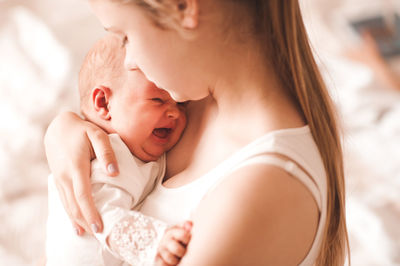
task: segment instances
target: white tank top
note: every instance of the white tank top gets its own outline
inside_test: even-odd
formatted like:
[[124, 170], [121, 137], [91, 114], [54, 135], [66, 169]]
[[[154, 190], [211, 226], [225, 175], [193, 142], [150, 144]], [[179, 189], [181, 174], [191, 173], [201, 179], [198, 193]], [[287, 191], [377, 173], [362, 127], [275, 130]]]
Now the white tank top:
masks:
[[[157, 185], [153, 192], [146, 199], [141, 209], [142, 213], [164, 221], [171, 224], [177, 224], [190, 217], [193, 212], [207, 193], [214, 189], [218, 184], [232, 173], [242, 167], [257, 163], [258, 164], [262, 163], [272, 165], [283, 169], [299, 180], [307, 187], [314, 197], [320, 212], [318, 230], [312, 246], [306, 257], [300, 265], [313, 265], [317, 257], [321, 244], [323, 229], [326, 221], [327, 187], [326, 172], [318, 149], [313, 138], [309, 126], [304, 126], [299, 128], [285, 129], [271, 132], [255, 140], [238, 151], [203, 176], [188, 184], [175, 188], [167, 188], [162, 185], [162, 179]], [[280, 154], [291, 159], [289, 160], [281, 159], [272, 154]]]

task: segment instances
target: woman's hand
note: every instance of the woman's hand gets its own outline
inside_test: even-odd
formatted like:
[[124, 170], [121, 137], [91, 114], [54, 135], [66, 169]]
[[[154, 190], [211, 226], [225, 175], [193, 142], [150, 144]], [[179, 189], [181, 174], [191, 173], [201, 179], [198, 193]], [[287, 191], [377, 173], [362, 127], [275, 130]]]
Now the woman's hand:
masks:
[[107, 135], [104, 131], [92, 123], [82, 120], [76, 113], [67, 112], [59, 115], [53, 120], [47, 130], [44, 141], [47, 159], [63, 204], [79, 236], [85, 232], [101, 232], [103, 229], [103, 225], [92, 198], [90, 180], [91, 160], [96, 157], [106, 169], [110, 176], [114, 176], [118, 175], [118, 169], [116, 160]]

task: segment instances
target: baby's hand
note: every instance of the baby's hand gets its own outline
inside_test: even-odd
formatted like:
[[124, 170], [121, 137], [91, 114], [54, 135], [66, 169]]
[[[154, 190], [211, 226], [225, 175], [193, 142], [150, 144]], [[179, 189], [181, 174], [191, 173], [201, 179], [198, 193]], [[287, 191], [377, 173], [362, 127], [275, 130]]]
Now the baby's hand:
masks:
[[186, 252], [186, 248], [190, 240], [191, 236], [192, 222], [187, 221], [180, 225], [176, 225], [166, 230], [166, 231], [159, 245], [156, 258], [156, 265], [163, 266], [169, 266], [178, 265], [181, 260]]

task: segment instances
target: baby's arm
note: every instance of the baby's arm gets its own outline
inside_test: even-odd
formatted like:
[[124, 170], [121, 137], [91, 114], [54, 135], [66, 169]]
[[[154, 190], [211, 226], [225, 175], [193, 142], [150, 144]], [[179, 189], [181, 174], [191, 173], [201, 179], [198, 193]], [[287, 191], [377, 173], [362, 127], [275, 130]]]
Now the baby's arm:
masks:
[[144, 215], [139, 212], [131, 210], [134, 205], [134, 200], [131, 194], [117, 186], [110, 184], [95, 184], [92, 186], [93, 192], [93, 197], [96, 205], [103, 220], [104, 228], [103, 232], [94, 234], [100, 243], [116, 257], [133, 265], [151, 265], [154, 261], [156, 254], [158, 245], [165, 231], [168, 227], [166, 223]]
[[177, 265], [186, 251], [186, 246], [189, 242], [190, 238], [191, 223], [187, 222], [180, 226], [175, 226], [168, 228], [167, 224], [161, 221], [145, 215], [139, 212], [130, 210], [130, 206], [133, 201], [132, 196], [125, 191], [110, 184], [96, 184], [93, 188], [94, 194], [93, 196], [103, 220], [104, 226], [104, 230], [102, 234], [95, 234], [96, 238], [116, 257], [133, 265], [152, 265], [155, 261], [160, 265]]
[[[161, 158], [159, 162], [151, 162], [145, 165], [140, 161], [133, 157], [129, 150], [116, 135], [112, 134], [110, 137], [110, 141], [116, 153], [120, 169], [120, 175], [115, 178], [109, 178], [106, 173], [97, 160], [92, 161], [92, 184], [93, 198], [96, 206], [103, 220], [104, 229], [101, 234], [95, 234], [96, 237], [114, 256], [134, 265], [152, 265], [156, 256], [158, 246], [163, 236], [165, 231], [169, 232], [173, 229], [167, 230], [168, 225], [161, 221], [144, 215], [139, 212], [133, 210], [149, 189], [158, 179], [155, 175], [156, 173], [160, 178], [163, 162]], [[182, 243], [186, 243], [184, 238]]]

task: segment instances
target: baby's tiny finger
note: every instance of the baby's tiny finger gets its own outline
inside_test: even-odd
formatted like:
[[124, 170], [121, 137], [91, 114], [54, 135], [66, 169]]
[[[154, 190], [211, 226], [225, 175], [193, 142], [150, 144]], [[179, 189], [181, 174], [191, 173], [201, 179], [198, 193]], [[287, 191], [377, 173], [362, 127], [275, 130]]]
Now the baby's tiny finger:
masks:
[[188, 244], [191, 238], [191, 233], [182, 228], [178, 228], [180, 229], [174, 229], [170, 232], [173, 239], [177, 240], [186, 245]]
[[158, 266], [172, 266], [170, 265], [165, 262], [164, 261], [160, 255], [159, 253], [158, 253], [155, 259], [155, 265]]
[[177, 265], [179, 263], [180, 259], [173, 254], [168, 251], [168, 250], [164, 248], [160, 250], [159, 249], [159, 253], [163, 261], [168, 264], [173, 265]]
[[182, 246], [183, 245], [175, 241], [172, 240], [168, 242], [166, 247], [168, 251], [180, 259], [183, 257], [186, 252], [186, 248]]
[[192, 221], [185, 221], [183, 225], [183, 227], [186, 231], [191, 232], [193, 225]]

